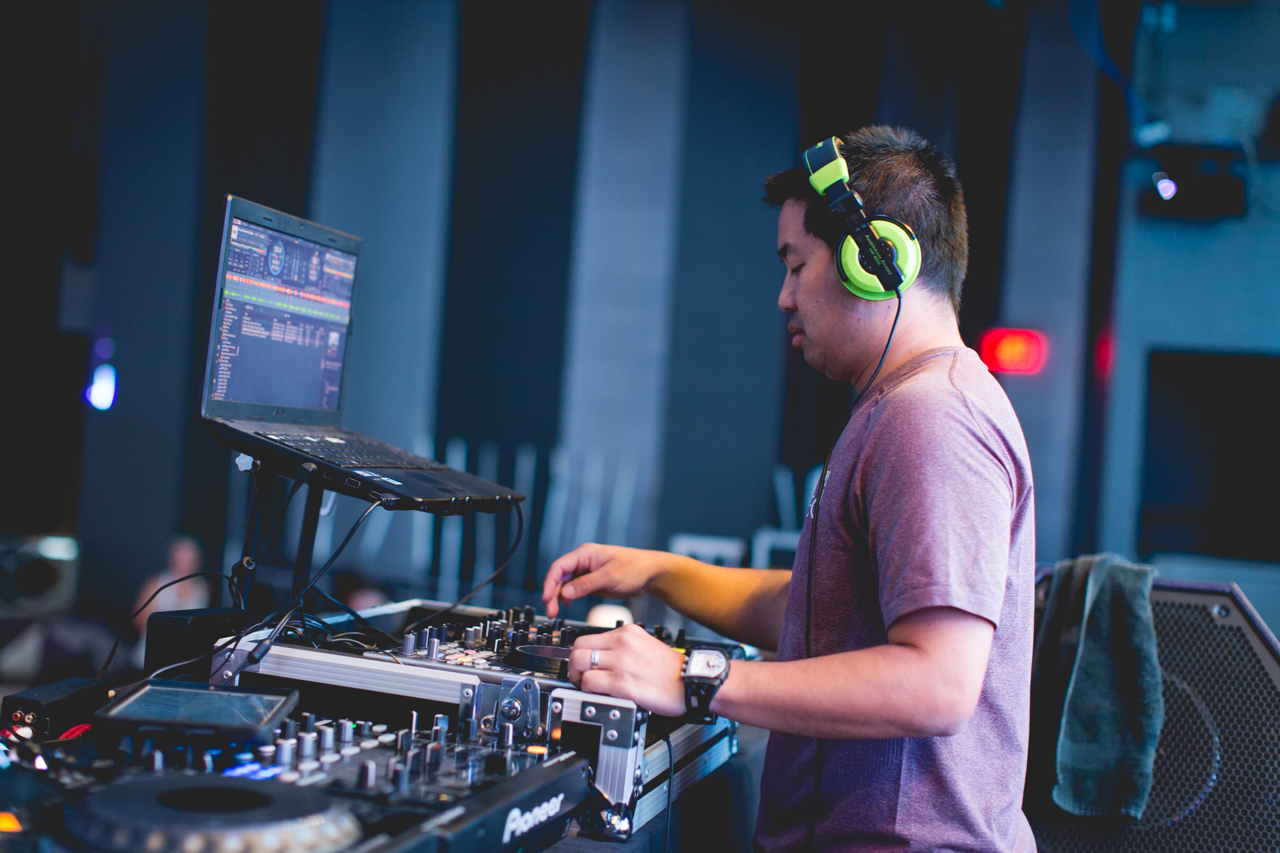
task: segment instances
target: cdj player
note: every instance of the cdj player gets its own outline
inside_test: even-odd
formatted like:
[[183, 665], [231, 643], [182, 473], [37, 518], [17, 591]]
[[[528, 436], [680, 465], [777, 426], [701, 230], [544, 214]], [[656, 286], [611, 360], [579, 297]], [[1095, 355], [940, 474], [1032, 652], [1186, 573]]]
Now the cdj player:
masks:
[[95, 736], [40, 743], [11, 739], [9, 748], [18, 764], [0, 772], [0, 795], [31, 850], [172, 853], [290, 853], [538, 850], [562, 836], [569, 818], [589, 799], [587, 760], [568, 750], [551, 751], [515, 741], [509, 730], [476, 739], [457, 737], [444, 714], [421, 728], [415, 712], [405, 718], [335, 719], [300, 709], [298, 691], [257, 688], [222, 688], [190, 682], [151, 680], [122, 696], [95, 716]]

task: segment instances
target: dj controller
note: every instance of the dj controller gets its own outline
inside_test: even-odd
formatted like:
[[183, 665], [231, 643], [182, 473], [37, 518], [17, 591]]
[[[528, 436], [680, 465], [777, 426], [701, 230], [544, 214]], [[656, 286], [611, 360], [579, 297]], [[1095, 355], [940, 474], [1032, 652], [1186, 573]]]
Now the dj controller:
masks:
[[[439, 619], [424, 619], [445, 605], [416, 599], [361, 612], [365, 640], [381, 636], [383, 643], [349, 641], [357, 626], [349, 616], [325, 616], [326, 634], [284, 633], [256, 664], [244, 658], [267, 631], [223, 638], [206, 682], [152, 679], [140, 683], [92, 713], [90, 732], [41, 742], [20, 724], [34, 715], [20, 695], [6, 697], [0, 799], [21, 831], [0, 838], [33, 851], [147, 851], [151, 853], [245, 853], [541, 850], [561, 837], [572, 819], [584, 834], [621, 840], [664, 810], [673, 798], [723, 763], [736, 751], [736, 728], [727, 720], [701, 726], [650, 714], [626, 700], [583, 693], [566, 681], [568, 653], [576, 636], [599, 629], [584, 624], [541, 619], [528, 611], [461, 607]], [[686, 641], [657, 628], [654, 635], [671, 643]], [[740, 658], [741, 647], [720, 645]]]

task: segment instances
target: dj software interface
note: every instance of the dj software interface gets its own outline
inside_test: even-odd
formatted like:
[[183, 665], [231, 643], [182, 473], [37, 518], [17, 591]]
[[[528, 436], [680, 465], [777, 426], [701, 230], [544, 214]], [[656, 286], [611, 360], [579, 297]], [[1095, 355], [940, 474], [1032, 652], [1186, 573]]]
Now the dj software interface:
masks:
[[277, 405], [333, 411], [338, 407], [357, 256], [240, 220], [233, 219], [219, 307], [220, 318], [211, 393], [211, 399]]

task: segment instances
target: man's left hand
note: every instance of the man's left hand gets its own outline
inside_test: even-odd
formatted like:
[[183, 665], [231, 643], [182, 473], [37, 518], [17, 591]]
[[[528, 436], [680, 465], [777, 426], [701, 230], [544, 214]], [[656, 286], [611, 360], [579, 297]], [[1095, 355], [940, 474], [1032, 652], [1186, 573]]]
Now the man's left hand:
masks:
[[[680, 716], [686, 712], [682, 675], [684, 656], [635, 625], [627, 625], [612, 631], [582, 636], [577, 639], [570, 657], [569, 679], [584, 691], [633, 700], [645, 710], [665, 716]], [[593, 669], [591, 662], [592, 652], [597, 652], [597, 664]]]

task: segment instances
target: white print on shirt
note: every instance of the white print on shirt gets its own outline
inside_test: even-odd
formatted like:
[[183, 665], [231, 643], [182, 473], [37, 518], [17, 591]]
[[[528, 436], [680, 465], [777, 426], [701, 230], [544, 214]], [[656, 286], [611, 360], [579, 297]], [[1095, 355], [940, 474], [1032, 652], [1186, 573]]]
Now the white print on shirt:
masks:
[[826, 483], [832, 471], [828, 468], [823, 478], [821, 489], [816, 488], [810, 498], [807, 513], [807, 517], [812, 520], [814, 516], [815, 503], [820, 490], [825, 493]]

